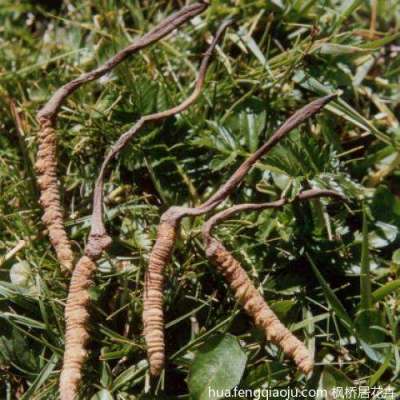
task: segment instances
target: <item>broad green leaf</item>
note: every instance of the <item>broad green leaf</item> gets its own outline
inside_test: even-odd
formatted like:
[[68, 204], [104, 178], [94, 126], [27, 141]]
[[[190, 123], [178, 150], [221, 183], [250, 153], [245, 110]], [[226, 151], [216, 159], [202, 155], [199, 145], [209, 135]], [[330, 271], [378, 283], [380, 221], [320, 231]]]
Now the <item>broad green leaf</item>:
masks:
[[216, 396], [212, 390], [216, 392], [227, 391], [239, 384], [243, 374], [247, 360], [247, 356], [241, 348], [236, 337], [229, 335], [218, 335], [211, 339], [200, 348], [197, 353], [193, 362], [190, 372], [190, 376], [188, 384], [192, 400], [212, 400], [220, 398], [222, 396]]
[[394, 251], [392, 255], [392, 259], [393, 263], [394, 263], [398, 265], [400, 265], [400, 249], [398, 249]]
[[283, 174], [272, 172], [271, 175], [273, 179], [275, 184], [282, 190], [283, 190], [288, 187], [291, 181], [291, 177], [286, 174]]
[[397, 226], [379, 221], [375, 223], [375, 230], [371, 231], [368, 236], [368, 240], [371, 247], [377, 249], [385, 247], [389, 245], [394, 242], [399, 233], [399, 230]]
[[17, 369], [23, 372], [27, 372], [29, 374], [33, 371], [37, 371], [39, 362], [35, 354], [30, 345], [29, 340], [26, 335], [25, 335], [13, 327], [9, 335], [7, 336], [0, 336], [0, 354], [8, 363], [12, 363]]
[[296, 302], [292, 300], [281, 300], [270, 304], [272, 309], [277, 315], [280, 319], [284, 318], [289, 313], [291, 309], [295, 306]]
[[378, 310], [370, 309], [358, 311], [354, 324], [357, 334], [361, 339], [370, 345], [380, 343], [384, 340], [385, 335], [383, 331], [382, 320], [382, 314]]

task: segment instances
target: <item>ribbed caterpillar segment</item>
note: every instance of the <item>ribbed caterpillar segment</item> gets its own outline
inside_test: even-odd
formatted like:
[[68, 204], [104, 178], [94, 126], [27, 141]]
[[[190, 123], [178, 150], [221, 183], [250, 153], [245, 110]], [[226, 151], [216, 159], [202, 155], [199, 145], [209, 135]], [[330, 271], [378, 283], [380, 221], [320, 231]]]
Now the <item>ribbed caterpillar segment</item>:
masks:
[[73, 272], [65, 311], [66, 326], [65, 339], [65, 350], [64, 354], [63, 367], [60, 378], [60, 400], [76, 400], [78, 393], [80, 381], [81, 383], [82, 368], [87, 356], [86, 344], [87, 344], [89, 337], [87, 326], [89, 317], [88, 307], [89, 299], [89, 288], [92, 283], [92, 276], [96, 268], [95, 264], [88, 256], [83, 256], [77, 264]]
[[39, 138], [39, 147], [35, 166], [38, 176], [38, 183], [41, 191], [40, 202], [44, 210], [42, 219], [44, 223], [48, 228], [50, 240], [56, 252], [59, 261], [62, 267], [68, 270], [72, 270], [73, 260], [73, 255], [69, 241], [64, 227], [63, 210], [60, 202], [59, 185], [57, 177], [56, 142], [56, 135], [51, 120], [42, 117], [39, 122], [40, 123]]
[[236, 299], [253, 319], [256, 325], [265, 331], [267, 339], [280, 347], [286, 355], [293, 359], [299, 370], [306, 374], [312, 371], [314, 363], [313, 358], [309, 351], [302, 342], [298, 339], [283, 325], [275, 314], [269, 307], [259, 292], [254, 286], [247, 274], [240, 264], [220, 242], [215, 239], [211, 239], [208, 246], [207, 255], [213, 263], [222, 274], [233, 291]]
[[156, 376], [160, 375], [165, 363], [164, 323], [163, 306], [163, 296], [164, 268], [169, 262], [176, 238], [176, 227], [166, 222], [162, 222], [158, 228], [157, 239], [151, 253], [148, 268], [145, 275], [144, 302], [143, 309], [144, 336], [146, 343], [151, 375]]

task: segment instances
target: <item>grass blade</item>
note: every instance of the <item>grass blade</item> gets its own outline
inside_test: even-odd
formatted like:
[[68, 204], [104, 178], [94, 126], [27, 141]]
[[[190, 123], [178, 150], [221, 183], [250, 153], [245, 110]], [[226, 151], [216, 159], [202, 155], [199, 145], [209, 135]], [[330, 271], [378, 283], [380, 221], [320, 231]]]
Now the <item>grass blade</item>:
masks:
[[311, 257], [307, 252], [306, 255], [315, 274], [322, 288], [326, 298], [329, 304], [346, 327], [346, 328], [351, 329], [352, 327], [352, 320], [345, 308], [339, 299], [324, 278], [318, 269]]
[[368, 310], [372, 308], [373, 299], [371, 293], [371, 286], [370, 273], [369, 262], [368, 233], [367, 218], [365, 209], [364, 207], [363, 214], [362, 239], [361, 260], [360, 283], [360, 295], [361, 297], [359, 306], [361, 310]]
[[387, 296], [400, 289], [400, 279], [398, 279], [387, 283], [381, 287], [372, 292], [372, 298], [374, 303], [378, 302], [382, 300]]

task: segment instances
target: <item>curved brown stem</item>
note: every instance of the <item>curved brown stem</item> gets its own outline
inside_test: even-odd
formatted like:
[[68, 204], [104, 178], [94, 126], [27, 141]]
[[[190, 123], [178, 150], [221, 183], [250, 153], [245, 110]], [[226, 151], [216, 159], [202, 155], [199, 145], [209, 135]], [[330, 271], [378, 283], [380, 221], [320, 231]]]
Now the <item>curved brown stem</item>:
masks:
[[[265, 332], [267, 339], [280, 347], [287, 356], [293, 359], [299, 370], [306, 374], [312, 370], [314, 362], [312, 356], [304, 344], [285, 327], [278, 318], [265, 301], [263, 297], [251, 281], [247, 273], [241, 265], [223, 245], [220, 241], [211, 236], [211, 232], [214, 226], [226, 219], [239, 212], [261, 210], [269, 208], [279, 208], [290, 202], [288, 199], [282, 198], [274, 202], [255, 204], [242, 204], [233, 206], [216, 214], [207, 221], [203, 226], [202, 234], [205, 247], [206, 255], [222, 274], [233, 292], [236, 299], [243, 307], [250, 317], [254, 320], [255, 324]], [[343, 196], [335, 191], [327, 190], [311, 189], [299, 193], [294, 200], [306, 200], [319, 197], [335, 197], [343, 200]]]
[[[232, 20], [226, 20], [220, 26], [216, 33], [212, 42], [204, 54], [199, 70], [198, 77], [192, 94], [180, 104], [170, 109], [145, 116], [139, 119], [133, 127], [120, 136], [118, 140], [112, 147], [106, 156], [103, 162], [95, 185], [93, 201], [92, 223], [90, 235], [93, 239], [93, 242], [97, 238], [104, 238], [106, 235], [103, 219], [103, 183], [107, 167], [109, 163], [129, 142], [146, 124], [159, 122], [169, 117], [182, 112], [195, 102], [199, 96], [204, 85], [205, 78], [211, 56], [217, 44], [220, 40], [226, 30], [233, 22]], [[99, 254], [95, 246], [87, 245], [86, 253], [95, 257]]]
[[[285, 123], [281, 125], [264, 145], [246, 159], [226, 182], [204, 203], [196, 208], [182, 207], [175, 206], [170, 208], [162, 215], [160, 224], [167, 224], [177, 230], [181, 219], [186, 216], [196, 216], [204, 214], [210, 211], [228, 197], [237, 187], [254, 164], [293, 129], [318, 112], [329, 102], [336, 97], [336, 94], [317, 99], [302, 108], [293, 114]], [[153, 282], [147, 278], [145, 282], [144, 299], [144, 307], [143, 318], [144, 326], [152, 326], [151, 316], [155, 313], [161, 314], [162, 319], [162, 307], [153, 303], [152, 295], [162, 296], [163, 286], [163, 280], [157, 280]], [[148, 269], [154, 271], [157, 269], [157, 275], [163, 275], [164, 268], [169, 263], [173, 247], [175, 242], [169, 242], [170, 249], [163, 252], [164, 256], [161, 260], [159, 256], [155, 257], [153, 253], [156, 248], [165, 248], [165, 244], [160, 242], [161, 238], [158, 237], [152, 251], [149, 262]], [[147, 346], [147, 350], [150, 362], [150, 370], [152, 374], [156, 376], [160, 374], [163, 366], [159, 362], [157, 365], [151, 365], [151, 355], [157, 351], [152, 347], [153, 343], [151, 333], [145, 328], [144, 335]], [[160, 341], [164, 342], [163, 323], [157, 334], [158, 338], [157, 349], [161, 349]], [[152, 288], [151, 296], [145, 293], [151, 293], [146, 289], [150, 284]], [[157, 265], [152, 263], [157, 258]], [[158, 320], [157, 324], [160, 325]]]
[[235, 205], [215, 214], [204, 223], [202, 231], [203, 233], [203, 238], [206, 240], [211, 237], [211, 231], [216, 225], [238, 213], [246, 211], [256, 211], [271, 208], [279, 208], [289, 203], [323, 197], [331, 197], [346, 201], [343, 195], [335, 191], [327, 189], [318, 189], [314, 188], [314, 189], [305, 190], [301, 192], [292, 200], [285, 198], [281, 198], [278, 200], [272, 202], [260, 203], [244, 203]]
[[104, 64], [89, 72], [82, 75], [59, 88], [37, 114], [39, 125], [38, 139], [39, 143], [37, 157], [36, 168], [39, 186], [41, 193], [40, 202], [45, 212], [42, 219], [49, 231], [50, 240], [56, 252], [58, 260], [64, 269], [71, 270], [73, 263], [73, 252], [64, 225], [63, 208], [61, 204], [57, 174], [56, 141], [55, 131], [57, 114], [61, 106], [68, 96], [84, 84], [99, 78], [109, 72], [129, 56], [163, 38], [184, 23], [205, 10], [208, 6], [208, 2], [204, 1], [184, 7], [165, 19], [152, 30], [115, 55]]
[[[231, 22], [226, 20], [218, 30], [214, 39], [203, 57], [195, 87], [191, 95], [180, 104], [168, 110], [144, 116], [130, 129], [122, 135], [109, 151], [102, 164], [99, 175], [96, 181], [94, 192], [92, 218], [92, 225], [85, 251], [85, 255], [80, 259], [73, 273], [65, 312], [66, 328], [64, 362], [60, 382], [60, 388], [61, 400], [71, 400], [76, 397], [81, 377], [82, 368], [87, 355], [86, 345], [89, 339], [87, 332], [87, 323], [89, 315], [87, 310], [88, 304], [87, 289], [91, 282], [92, 276], [96, 268], [96, 261], [111, 243], [111, 239], [107, 234], [103, 220], [103, 192], [104, 180], [108, 165], [140, 130], [145, 125], [152, 122], [158, 122], [168, 117], [181, 112], [188, 108], [200, 95], [204, 82], [211, 55], [216, 45]], [[174, 241], [174, 231], [160, 226], [159, 233], [162, 242], [170, 240]], [[155, 249], [155, 256], [159, 253], [164, 256], [164, 248]], [[158, 278], [152, 275], [152, 279]]]
[[69, 96], [82, 85], [97, 79], [108, 73], [127, 58], [127, 57], [152, 44], [160, 40], [189, 20], [203, 12], [209, 6], [208, 2], [204, 1], [203, 2], [195, 3], [184, 7], [175, 13], [172, 14], [163, 20], [149, 32], [137, 39], [131, 44], [117, 53], [102, 65], [91, 71], [83, 74], [59, 88], [45, 105], [38, 113], [39, 118], [53, 119], [57, 114], [60, 107], [67, 97]]

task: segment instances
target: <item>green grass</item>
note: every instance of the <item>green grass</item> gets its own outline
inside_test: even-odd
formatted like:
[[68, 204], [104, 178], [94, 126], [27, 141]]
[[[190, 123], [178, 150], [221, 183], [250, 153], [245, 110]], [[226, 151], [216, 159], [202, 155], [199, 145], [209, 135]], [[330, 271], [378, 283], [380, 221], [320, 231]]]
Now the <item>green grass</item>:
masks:
[[[238, 24], [229, 30], [209, 70], [203, 95], [188, 111], [159, 125], [146, 128], [112, 164], [112, 173], [105, 186], [107, 227], [115, 241], [101, 260], [92, 291], [92, 342], [82, 390], [83, 399], [189, 398], [188, 381], [196, 350], [220, 333], [237, 335], [248, 360], [239, 386], [244, 388], [285, 387], [332, 388], [336, 386], [380, 386], [400, 394], [399, 314], [400, 140], [399, 118], [400, 62], [400, 1], [309, 0], [227, 1], [215, 0], [207, 12], [166, 39], [132, 57], [100, 82], [92, 83], [77, 91], [62, 108], [58, 125], [60, 176], [68, 229], [77, 255], [81, 254], [89, 230], [92, 190], [103, 156], [114, 141], [142, 115], [175, 105], [190, 93], [207, 39], [224, 17], [235, 16]], [[55, 399], [63, 350], [63, 312], [69, 280], [61, 272], [43, 226], [33, 168], [36, 151], [37, 110], [59, 86], [99, 64], [174, 10], [182, 2], [93, 0], [63, 3], [1, 0], [0, 15], [0, 399]], [[200, 237], [203, 218], [184, 220], [165, 288], [168, 364], [164, 378], [152, 385], [153, 395], [144, 395], [149, 385], [141, 319], [143, 279], [160, 214], [173, 204], [197, 204], [214, 192], [248, 154], [256, 149], [286, 117], [312, 98], [339, 90], [342, 96], [285, 140], [258, 164], [225, 205], [248, 201], [261, 202], [277, 198], [284, 192], [291, 196], [310, 185], [340, 190], [350, 199], [347, 205], [322, 200], [287, 206], [280, 211], [243, 214], [217, 228], [217, 235], [246, 268], [276, 312], [316, 353], [317, 369], [308, 381], [271, 345], [266, 342], [238, 306], [221, 278], [206, 260]], [[370, 36], [371, 4], [377, 4], [376, 35]], [[19, 134], [10, 105], [14, 101], [23, 121]], [[14, 255], [13, 250], [22, 240], [26, 241]]]

